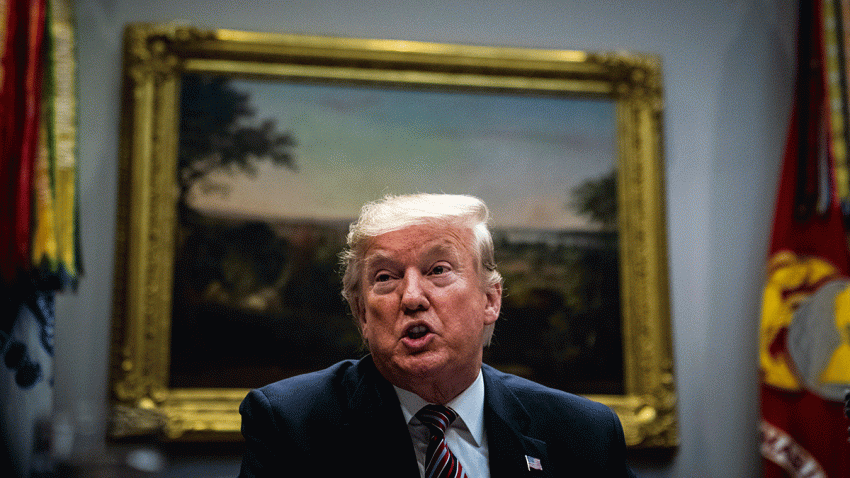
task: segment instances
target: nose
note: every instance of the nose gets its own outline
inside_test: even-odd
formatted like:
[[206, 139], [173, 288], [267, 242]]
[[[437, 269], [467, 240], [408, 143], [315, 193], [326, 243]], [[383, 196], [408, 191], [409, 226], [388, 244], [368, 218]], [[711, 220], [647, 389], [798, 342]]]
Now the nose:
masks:
[[417, 271], [410, 271], [405, 274], [402, 292], [401, 305], [406, 312], [413, 312], [421, 310], [426, 310], [431, 306], [424, 288], [424, 277]]

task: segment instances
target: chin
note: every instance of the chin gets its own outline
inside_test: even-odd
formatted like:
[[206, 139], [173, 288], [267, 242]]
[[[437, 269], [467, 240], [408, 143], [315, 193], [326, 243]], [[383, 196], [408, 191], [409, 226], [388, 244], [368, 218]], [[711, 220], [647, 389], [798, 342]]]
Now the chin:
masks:
[[393, 361], [395, 368], [404, 374], [419, 379], [426, 379], [445, 369], [449, 363], [447, 359], [436, 352], [424, 352], [413, 355], [408, 355], [401, 357], [396, 357]]

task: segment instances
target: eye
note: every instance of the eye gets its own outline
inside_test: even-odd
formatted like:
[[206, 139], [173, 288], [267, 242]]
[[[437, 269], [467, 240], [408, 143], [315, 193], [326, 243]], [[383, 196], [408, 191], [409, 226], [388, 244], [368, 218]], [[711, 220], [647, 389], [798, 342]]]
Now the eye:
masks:
[[446, 273], [450, 271], [449, 267], [443, 264], [439, 264], [434, 266], [431, 270], [431, 274], [434, 275], [441, 275]]
[[390, 274], [386, 272], [381, 272], [375, 275], [375, 282], [386, 282], [390, 280], [391, 278]]

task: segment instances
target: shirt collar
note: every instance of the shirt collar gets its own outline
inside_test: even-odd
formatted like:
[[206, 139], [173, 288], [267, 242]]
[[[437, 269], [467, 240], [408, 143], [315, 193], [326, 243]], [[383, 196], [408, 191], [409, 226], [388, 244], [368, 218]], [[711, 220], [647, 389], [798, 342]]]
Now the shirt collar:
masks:
[[[484, 435], [483, 408], [484, 404], [484, 382], [482, 373], [480, 369], [476, 380], [464, 391], [445, 405], [456, 411], [462, 424], [454, 423], [460, 427], [465, 426], [472, 436], [476, 446], [482, 446]], [[393, 385], [399, 399], [406, 423], [410, 424], [417, 412], [423, 407], [429, 403], [414, 393], [400, 388]]]

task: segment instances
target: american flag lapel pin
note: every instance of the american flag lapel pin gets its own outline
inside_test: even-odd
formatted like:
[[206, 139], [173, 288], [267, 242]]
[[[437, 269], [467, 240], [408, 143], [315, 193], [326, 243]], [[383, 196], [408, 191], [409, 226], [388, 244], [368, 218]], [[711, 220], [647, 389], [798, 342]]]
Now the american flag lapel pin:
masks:
[[529, 471], [533, 470], [537, 470], [542, 471], [542, 465], [540, 459], [526, 455], [525, 456], [526, 463]]

